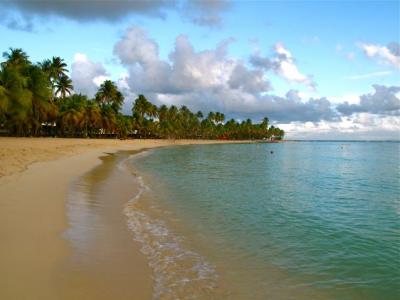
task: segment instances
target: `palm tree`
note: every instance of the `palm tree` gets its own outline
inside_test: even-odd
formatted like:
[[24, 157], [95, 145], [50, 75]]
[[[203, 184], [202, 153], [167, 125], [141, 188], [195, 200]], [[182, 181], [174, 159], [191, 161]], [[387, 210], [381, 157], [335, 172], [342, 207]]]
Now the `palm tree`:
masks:
[[[42, 70], [39, 66], [34, 65], [29, 68], [29, 88], [32, 94], [32, 116], [31, 114], [32, 122], [32, 134], [37, 136], [43, 124], [47, 127], [48, 125], [52, 126], [52, 124], [55, 120], [57, 112], [57, 108], [51, 100], [52, 98], [52, 90], [46, 74]], [[51, 124], [47, 124], [47, 122], [51, 122]]]
[[58, 122], [62, 135], [75, 136], [82, 135], [82, 130], [85, 129], [86, 122], [85, 109], [86, 109], [87, 97], [80, 94], [75, 94], [67, 98], [63, 98], [57, 103], [59, 107], [60, 112], [58, 116], [59, 121]]
[[76, 136], [76, 135], [84, 126], [84, 114], [83, 110], [79, 110], [72, 108], [69, 109], [61, 114], [61, 130], [63, 134], [66, 134], [72, 137], [72, 136]]
[[28, 56], [22, 49], [18, 48], [9, 48], [9, 52], [3, 52], [3, 57], [7, 60], [1, 64], [7, 66], [11, 65], [18, 66], [26, 66], [30, 64], [29, 58]]
[[2, 119], [6, 121], [6, 126], [12, 134], [20, 135], [25, 134], [27, 129], [32, 126], [30, 125], [29, 118], [32, 112], [32, 93], [29, 89], [29, 69], [30, 63], [25, 53], [20, 49], [11, 49], [9, 53], [4, 53], [3, 56], [9, 58], [5, 62], [1, 64], [0, 75], [0, 83], [1, 89], [0, 94], [0, 109]]
[[215, 120], [215, 113], [211, 111], [210, 111], [207, 117], [208, 120], [214, 122]]
[[4, 119], [5, 115], [9, 108], [11, 101], [10, 97], [10, 93], [4, 85], [3, 87], [3, 79], [2, 81], [3, 75], [3, 70], [0, 70], [0, 119], [3, 119]]
[[[51, 83], [53, 91], [53, 100], [59, 92], [58, 90], [60, 86], [60, 80], [67, 82], [68, 75], [67, 77], [66, 73], [68, 72], [67, 65], [62, 58], [58, 57], [52, 57], [52, 59], [46, 59], [39, 64], [42, 69], [47, 75], [48, 79]], [[71, 81], [70, 86], [67, 90], [69, 91], [72, 90], [72, 83]], [[70, 95], [72, 93], [67, 92], [62, 96], [64, 99], [67, 93]]]
[[146, 115], [151, 117], [152, 116], [156, 114], [155, 106], [147, 100], [145, 96], [141, 94], [140, 94], [136, 100], [135, 101], [132, 110], [133, 113], [138, 115], [138, 117], [142, 118], [146, 118]]
[[68, 72], [67, 65], [62, 58], [58, 57], [53, 57], [51, 61], [51, 65], [50, 69], [51, 71], [51, 75], [54, 80], [63, 76]]
[[196, 117], [200, 120], [204, 118], [202, 117], [204, 117], [202, 112], [200, 111], [199, 110], [196, 114]]
[[[67, 75], [67, 65], [61, 57], [53, 57], [38, 64], [32, 64], [27, 54], [21, 49], [11, 49], [3, 54], [5, 61], [0, 64], [0, 127], [8, 129], [11, 134], [18, 135], [38, 135], [45, 128], [55, 129], [63, 135], [76, 136], [95, 136], [99, 133], [105, 133], [125, 137], [132, 132], [133, 127], [139, 131], [139, 135], [143, 137], [188, 138], [210, 138], [249, 139], [269, 137], [276, 139], [282, 139], [285, 133], [282, 129], [273, 126], [269, 127], [269, 121], [267, 117], [257, 124], [253, 124], [250, 118], [240, 123], [232, 119], [225, 123], [225, 115], [220, 112], [210, 112], [205, 119], [201, 111], [194, 113], [186, 106], [179, 107], [163, 105], [159, 108], [141, 95], [136, 99], [132, 110], [133, 116], [125, 116], [120, 113], [124, 98], [114, 82], [107, 80], [101, 85], [94, 100], [88, 100], [86, 96], [80, 95], [71, 95], [73, 88], [71, 80]], [[57, 103], [53, 101], [56, 95], [59, 96]]]
[[101, 111], [99, 107], [96, 102], [91, 100], [92, 101], [87, 101], [85, 109], [85, 117], [86, 121], [85, 126], [85, 134], [87, 137], [87, 135], [91, 136], [95, 135], [102, 126], [102, 116]]
[[120, 113], [117, 117], [116, 122], [116, 126], [117, 136], [120, 138], [125, 139], [132, 131], [132, 124], [130, 118], [121, 114]]
[[224, 122], [225, 118], [225, 115], [223, 113], [217, 112], [214, 115], [214, 119], [216, 123], [220, 123]]
[[167, 119], [168, 117], [168, 107], [165, 105], [161, 105], [159, 109], [158, 110], [158, 117], [160, 122]]
[[268, 130], [269, 121], [268, 117], [264, 117], [264, 119], [262, 121], [261, 125], [264, 130]]
[[72, 82], [72, 81], [68, 76], [63, 74], [55, 80], [55, 85], [54, 83], [55, 91], [55, 95], [61, 95], [62, 98], [65, 98], [67, 94], [70, 95], [71, 95], [73, 87]]
[[108, 134], [113, 134], [115, 130], [117, 121], [115, 111], [109, 106], [102, 106], [101, 108], [102, 122], [102, 132]]
[[119, 111], [122, 106], [124, 99], [124, 98], [121, 92], [119, 92], [117, 87], [114, 82], [110, 80], [106, 80], [101, 84], [99, 89], [95, 96], [96, 102], [101, 106], [111, 106], [115, 113]]

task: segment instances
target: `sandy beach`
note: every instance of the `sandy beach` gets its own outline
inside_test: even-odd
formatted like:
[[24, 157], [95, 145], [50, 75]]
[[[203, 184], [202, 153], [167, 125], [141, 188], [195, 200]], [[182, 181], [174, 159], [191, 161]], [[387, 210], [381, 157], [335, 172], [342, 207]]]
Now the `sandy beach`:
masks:
[[[150, 299], [152, 286], [150, 269], [147, 265], [146, 260], [133, 240], [118, 239], [118, 243], [131, 246], [128, 262], [108, 262], [109, 270], [106, 264], [99, 264], [102, 269], [97, 274], [95, 268], [77, 273], [76, 269], [72, 270], [68, 259], [73, 256], [74, 249], [65, 234], [70, 224], [66, 211], [66, 201], [70, 187], [74, 180], [101, 165], [100, 157], [107, 153], [114, 153], [121, 150], [139, 151], [143, 149], [173, 145], [216, 143], [216, 141], [170, 140], [109, 140], [30, 138], [0, 138], [0, 299], [127, 299], [134, 295], [139, 299]], [[129, 273], [124, 273], [130, 280], [119, 280], [121, 289], [111, 288], [111, 283], [104, 281], [121, 275], [112, 272], [121, 269]], [[109, 181], [117, 187], [121, 178]], [[122, 223], [110, 222], [124, 231]], [[106, 210], [107, 217], [112, 218], [112, 212]], [[117, 268], [118, 264], [126, 264], [125, 268]], [[124, 193], [134, 193], [133, 189]], [[118, 203], [127, 199], [117, 199]], [[103, 257], [107, 257], [107, 251], [105, 251]], [[103, 276], [101, 272], [110, 274]]]

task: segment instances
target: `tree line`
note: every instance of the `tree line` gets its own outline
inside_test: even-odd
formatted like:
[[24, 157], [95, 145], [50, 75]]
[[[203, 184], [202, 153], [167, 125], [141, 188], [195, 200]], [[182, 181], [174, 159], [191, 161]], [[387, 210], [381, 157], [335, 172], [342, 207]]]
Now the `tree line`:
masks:
[[209, 139], [282, 139], [285, 131], [273, 126], [269, 126], [269, 119], [265, 117], [261, 123], [253, 124], [251, 119], [239, 122], [233, 119], [226, 121], [224, 113], [216, 112], [209, 112], [206, 116], [200, 111], [194, 113], [185, 106], [178, 107], [162, 105], [158, 107], [146, 99], [145, 95], [140, 95], [135, 99], [132, 109], [132, 115], [125, 115], [120, 112], [125, 98], [113, 81], [107, 80], [102, 83], [93, 99], [81, 94], [74, 93], [72, 82], [68, 75], [67, 65], [61, 57], [54, 57], [35, 64], [30, 61], [28, 55], [21, 49], [12, 49], [2, 54], [5, 61], [0, 64], [0, 133], [15, 136], [50, 136], [73, 137], [117, 137], [121, 138], [132, 137], [140, 138]]

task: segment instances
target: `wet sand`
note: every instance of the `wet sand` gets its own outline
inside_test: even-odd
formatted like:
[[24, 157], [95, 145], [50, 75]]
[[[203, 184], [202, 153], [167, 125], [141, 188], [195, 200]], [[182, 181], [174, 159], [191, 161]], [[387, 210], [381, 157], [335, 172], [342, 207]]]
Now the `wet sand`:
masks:
[[[127, 141], [109, 140], [8, 138], [0, 138], [0, 186], [0, 299], [122, 299], [126, 296], [136, 295], [135, 299], [146, 299], [151, 293], [151, 275], [146, 263], [146, 259], [139, 250], [139, 246], [125, 237], [131, 232], [120, 222], [124, 222], [120, 204], [124, 200], [115, 195], [109, 195], [100, 188], [97, 200], [104, 204], [105, 199], [113, 197], [115, 201], [104, 206], [102, 212], [113, 229], [102, 233], [109, 238], [99, 238], [89, 249], [99, 248], [96, 255], [90, 255], [90, 251], [85, 253], [90, 257], [78, 256], [79, 248], [68, 230], [75, 227], [70, 222], [66, 201], [75, 180], [101, 164], [100, 156], [104, 156], [105, 152], [115, 152], [119, 150], [136, 150], [170, 145], [215, 143], [215, 141], [201, 141], [131, 140]], [[111, 190], [129, 186], [119, 178], [106, 175], [107, 181], [104, 186], [116, 184]], [[130, 253], [122, 253], [129, 258], [127, 262], [117, 260], [126, 245], [133, 248]], [[97, 233], [102, 232], [82, 218], [77, 225], [86, 225]], [[124, 190], [119, 194], [123, 197], [135, 190]], [[76, 236], [86, 239], [91, 235], [79, 234], [79, 229]], [[120, 284], [121, 290], [114, 284]]]
[[132, 239], [132, 233], [128, 228], [126, 219], [123, 213], [123, 208], [127, 201], [138, 193], [138, 186], [128, 171], [117, 167], [131, 152], [119, 152], [101, 157], [102, 163], [72, 183], [67, 200], [67, 214], [69, 226], [64, 236], [70, 243], [73, 252], [60, 270], [59, 281], [61, 285], [59, 289], [62, 293], [58, 299], [151, 299], [152, 293], [152, 274], [145, 258], [140, 253], [140, 245]]

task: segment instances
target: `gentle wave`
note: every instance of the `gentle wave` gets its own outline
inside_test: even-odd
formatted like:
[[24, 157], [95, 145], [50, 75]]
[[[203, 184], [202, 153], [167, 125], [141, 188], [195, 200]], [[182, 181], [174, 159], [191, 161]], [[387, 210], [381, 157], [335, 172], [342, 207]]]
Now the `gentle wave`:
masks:
[[124, 212], [128, 219], [128, 226], [132, 230], [134, 239], [142, 244], [141, 251], [148, 257], [149, 265], [153, 271], [154, 288], [153, 295], [153, 299], [212, 299], [213, 293], [217, 286], [217, 281], [218, 277], [215, 268], [203, 258], [200, 254], [185, 248], [182, 244], [183, 238], [176, 235], [168, 229], [165, 223], [161, 220], [149, 217], [139, 206], [138, 203], [145, 192], [149, 190], [149, 187], [145, 185], [143, 178], [132, 172], [139, 185], [139, 192], [124, 206]]
[[220, 284], [231, 293], [227, 299], [372, 299], [400, 299], [399, 228], [400, 187], [399, 182], [399, 143], [349, 143], [343, 149], [340, 143], [303, 143], [215, 145], [165, 148], [154, 151], [149, 158], [135, 160], [135, 168], [154, 179], [153, 193], [162, 197], [161, 205], [174, 212], [181, 234], [193, 241], [190, 245], [207, 253], [207, 258], [217, 266]]

